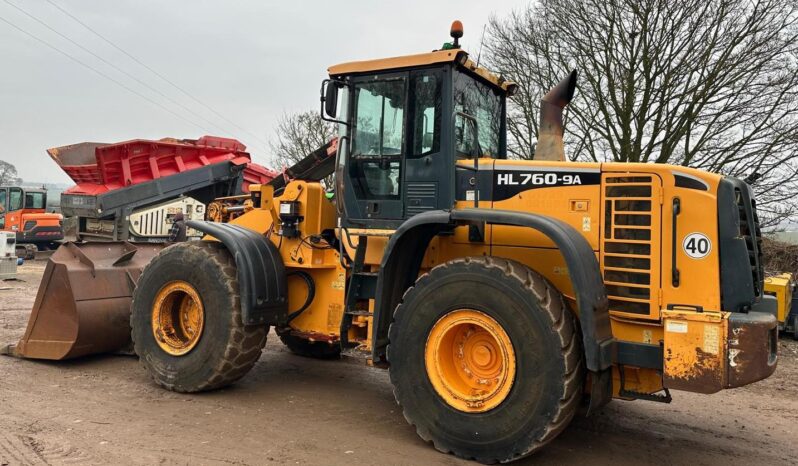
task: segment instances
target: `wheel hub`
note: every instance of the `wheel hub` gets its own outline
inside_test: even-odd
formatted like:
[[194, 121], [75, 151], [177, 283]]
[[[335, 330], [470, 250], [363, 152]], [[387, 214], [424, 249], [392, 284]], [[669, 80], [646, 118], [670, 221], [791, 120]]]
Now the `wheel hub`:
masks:
[[485, 313], [469, 309], [460, 309], [448, 313], [435, 323], [427, 339], [425, 351], [426, 370], [430, 381], [438, 394], [452, 407], [464, 412], [484, 412], [494, 408], [503, 402], [509, 394], [515, 377], [516, 363], [514, 351], [509, 337], [499, 323]]
[[204, 307], [197, 291], [193, 286], [182, 280], [178, 280], [167, 283], [160, 289], [153, 303], [151, 315], [153, 334], [159, 347], [169, 354], [175, 356], [181, 356], [191, 351], [196, 345], [201, 337], [204, 326]]

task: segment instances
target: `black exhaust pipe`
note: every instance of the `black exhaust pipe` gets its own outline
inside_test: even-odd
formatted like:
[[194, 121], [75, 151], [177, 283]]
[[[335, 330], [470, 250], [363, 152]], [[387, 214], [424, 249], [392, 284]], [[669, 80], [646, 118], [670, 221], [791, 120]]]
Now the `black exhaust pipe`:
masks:
[[562, 118], [563, 110], [572, 100], [576, 87], [577, 71], [574, 70], [554, 87], [541, 99], [539, 128], [534, 160], [565, 161], [563, 138], [564, 131]]

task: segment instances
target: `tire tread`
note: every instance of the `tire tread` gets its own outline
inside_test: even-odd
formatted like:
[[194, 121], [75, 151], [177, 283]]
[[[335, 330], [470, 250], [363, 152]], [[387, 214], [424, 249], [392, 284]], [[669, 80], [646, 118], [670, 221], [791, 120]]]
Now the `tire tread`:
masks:
[[[187, 393], [214, 390], [232, 384], [249, 372], [258, 360], [265, 345], [268, 331], [268, 326], [244, 326], [241, 312], [239, 288], [235, 263], [230, 253], [219, 243], [207, 241], [174, 244], [160, 253], [163, 254], [173, 248], [182, 248], [189, 254], [200, 254], [208, 257], [221, 272], [222, 285], [232, 297], [233, 304], [230, 310], [232, 323], [224, 345], [223, 355], [214, 366], [211, 373], [204, 382], [196, 386], [185, 386], [177, 382], [168, 382], [152, 373], [146, 361], [140, 357], [140, 362], [155, 383], [168, 390]], [[135, 340], [135, 332], [131, 332], [135, 354], [143, 353]], [[155, 261], [151, 261], [142, 271], [143, 277]], [[131, 315], [131, 328], [134, 323]]]
[[446, 453], [451, 453], [460, 458], [477, 461], [488, 464], [513, 461], [534, 453], [561, 433], [573, 418], [580, 403], [584, 378], [584, 366], [577, 321], [573, 313], [569, 309], [559, 291], [540, 274], [517, 262], [497, 257], [484, 256], [459, 258], [437, 266], [420, 276], [414, 285], [406, 290], [400, 303], [394, 313], [394, 317], [389, 328], [389, 341], [386, 350], [389, 362], [391, 354], [391, 335], [394, 335], [396, 316], [406, 311], [404, 305], [405, 299], [415, 288], [423, 286], [439, 275], [447, 273], [447, 269], [459, 264], [499, 270], [522, 285], [539, 301], [541, 310], [548, 316], [553, 330], [558, 337], [561, 345], [560, 349], [565, 363], [565, 374], [561, 384], [562, 392], [557, 409], [540, 437], [532, 440], [526, 445], [519, 445], [520, 449], [503, 458], [489, 457], [474, 457], [461, 454], [455, 446], [444, 444], [427, 430], [419, 426], [411, 414], [400, 403], [401, 396], [397, 383], [393, 383], [395, 399], [402, 409], [403, 414], [408, 423], [414, 426], [418, 435], [424, 440], [432, 443], [437, 450]]

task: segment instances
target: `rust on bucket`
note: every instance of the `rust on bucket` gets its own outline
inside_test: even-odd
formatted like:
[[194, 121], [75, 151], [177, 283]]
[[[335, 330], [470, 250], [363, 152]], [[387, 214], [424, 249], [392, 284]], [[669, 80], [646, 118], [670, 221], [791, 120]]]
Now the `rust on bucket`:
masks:
[[10, 345], [5, 352], [11, 355], [27, 358], [55, 360], [67, 359], [91, 354], [111, 352], [124, 348], [130, 343], [130, 308], [133, 290], [144, 267], [159, 252], [164, 248], [166, 244], [135, 244], [127, 242], [75, 244], [70, 242], [61, 246], [50, 258], [45, 269], [25, 334], [16, 345]]

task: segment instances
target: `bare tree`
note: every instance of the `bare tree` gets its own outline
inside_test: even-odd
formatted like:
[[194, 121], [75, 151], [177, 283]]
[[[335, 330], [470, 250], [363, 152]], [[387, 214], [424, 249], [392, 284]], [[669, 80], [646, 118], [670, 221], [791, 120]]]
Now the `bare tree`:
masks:
[[566, 116], [565, 150], [573, 160], [673, 163], [749, 179], [756, 191], [761, 213], [773, 225], [796, 212], [795, 194], [798, 181], [798, 4], [795, 0], [542, 0], [504, 18], [492, 18], [486, 48], [490, 66], [519, 83], [519, 93], [514, 97], [508, 117], [511, 154], [521, 158], [532, 158], [537, 131], [539, 100], [543, 92], [576, 67], [580, 73], [577, 95]]
[[[273, 153], [274, 161], [278, 168], [292, 165], [326, 144], [335, 137], [335, 129], [332, 123], [322, 120], [318, 110], [312, 110], [304, 112], [284, 114], [278, 121], [274, 139], [270, 144]], [[330, 180], [324, 181], [327, 186], [332, 186], [326, 183]]]
[[13, 185], [21, 183], [21, 179], [18, 177], [18, 173], [16, 167], [11, 163], [0, 160], [0, 186]]

